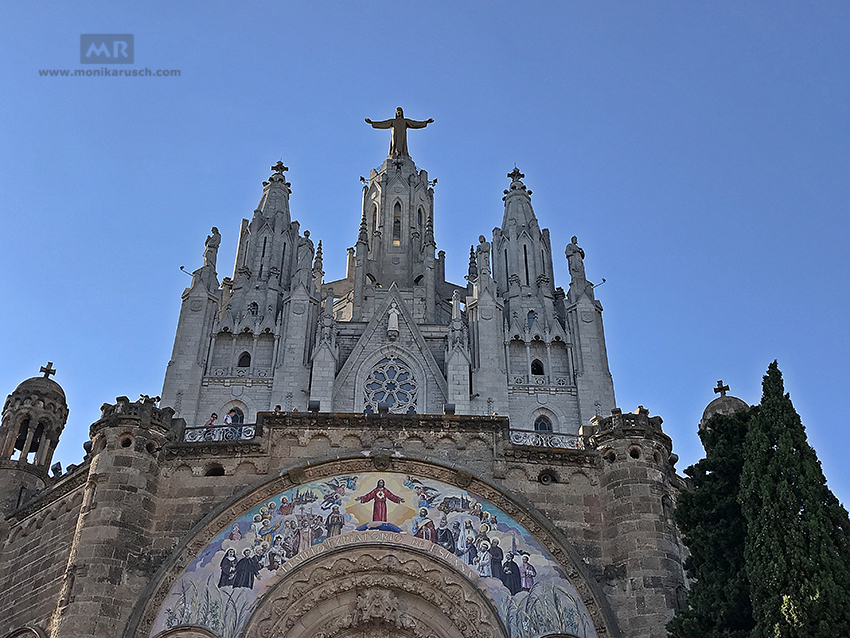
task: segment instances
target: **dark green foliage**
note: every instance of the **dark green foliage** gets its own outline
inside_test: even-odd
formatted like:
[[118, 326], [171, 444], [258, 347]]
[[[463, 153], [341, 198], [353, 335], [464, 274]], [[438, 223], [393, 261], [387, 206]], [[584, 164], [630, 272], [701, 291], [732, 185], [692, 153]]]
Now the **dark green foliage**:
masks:
[[744, 562], [744, 544], [746, 526], [738, 499], [740, 477], [743, 465], [745, 437], [755, 409], [739, 411], [731, 416], [715, 415], [700, 434], [707, 457], [684, 471], [691, 479], [692, 489], [681, 494], [673, 515], [691, 554], [684, 564], [689, 576], [694, 582], [689, 592], [686, 607], [680, 610], [667, 627], [672, 638], [746, 638], [754, 625], [749, 596], [749, 589]]
[[807, 442], [804, 428], [784, 388], [780, 371], [774, 361], [764, 378], [762, 401], [749, 429], [745, 443], [746, 452], [741, 481], [740, 500], [747, 527], [744, 553], [756, 626], [751, 638], [831, 638], [850, 635], [850, 524], [847, 513], [827, 487], [816, 453]]

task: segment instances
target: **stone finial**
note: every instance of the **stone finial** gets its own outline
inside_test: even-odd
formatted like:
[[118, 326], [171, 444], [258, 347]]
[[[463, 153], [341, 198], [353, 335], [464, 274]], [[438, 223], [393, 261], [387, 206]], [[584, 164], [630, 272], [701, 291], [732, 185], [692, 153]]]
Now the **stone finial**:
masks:
[[55, 375], [56, 371], [53, 367], [53, 363], [49, 361], [46, 366], [40, 367], [40, 372], [44, 374], [44, 378], [49, 378], [50, 375]]
[[478, 272], [476, 256], [474, 246], [470, 246], [470, 252], [468, 269], [467, 280], [471, 281], [478, 277]]
[[368, 243], [368, 228], [367, 224], [366, 213], [364, 209], [361, 217], [361, 221], [360, 225], [358, 238], [358, 242], [363, 241], [361, 242]]

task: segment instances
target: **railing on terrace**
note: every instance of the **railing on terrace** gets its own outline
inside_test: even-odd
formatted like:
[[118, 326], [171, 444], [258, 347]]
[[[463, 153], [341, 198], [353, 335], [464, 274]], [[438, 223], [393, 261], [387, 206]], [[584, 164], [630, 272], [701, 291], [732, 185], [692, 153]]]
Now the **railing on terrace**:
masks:
[[[220, 426], [185, 427], [182, 442], [190, 443], [247, 441], [255, 438], [258, 434], [258, 429], [255, 423], [250, 424], [244, 424]], [[568, 449], [584, 449], [581, 436], [576, 435], [539, 431], [510, 429], [510, 442], [515, 445], [549, 448]]]
[[257, 434], [256, 424], [238, 424], [238, 425], [191, 427], [184, 428], [183, 442], [190, 443], [232, 441], [242, 441], [254, 439]]
[[521, 445], [539, 447], [570, 449], [583, 449], [583, 445], [581, 437], [577, 435], [555, 433], [544, 431], [537, 431], [519, 430], [511, 429], [510, 434], [510, 442], [515, 445]]

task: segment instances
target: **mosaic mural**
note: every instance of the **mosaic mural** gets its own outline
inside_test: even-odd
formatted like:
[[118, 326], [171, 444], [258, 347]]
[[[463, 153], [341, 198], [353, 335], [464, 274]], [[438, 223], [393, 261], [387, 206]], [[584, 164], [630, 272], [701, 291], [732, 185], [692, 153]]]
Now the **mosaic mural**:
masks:
[[469, 568], [464, 573], [479, 577], [495, 600], [502, 619], [512, 638], [535, 638], [552, 633], [570, 633], [583, 638], [596, 638], [596, 633], [578, 593], [551, 555], [519, 524], [494, 505], [453, 486], [428, 479], [394, 473], [370, 472], [337, 476], [297, 486], [255, 506], [231, 523], [201, 551], [175, 584], [163, 604], [151, 632], [151, 637], [169, 628], [185, 625], [203, 626], [221, 638], [238, 638], [263, 595], [271, 590], [295, 564], [303, 562], [309, 548], [322, 543], [334, 545], [336, 538], [347, 534], [364, 536], [363, 531], [372, 530], [400, 534], [437, 544]]

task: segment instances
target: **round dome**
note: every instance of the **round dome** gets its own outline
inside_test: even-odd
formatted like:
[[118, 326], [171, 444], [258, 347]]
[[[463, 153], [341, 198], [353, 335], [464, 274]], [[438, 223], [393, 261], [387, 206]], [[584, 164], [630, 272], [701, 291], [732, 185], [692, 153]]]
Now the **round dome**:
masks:
[[41, 376], [27, 379], [19, 384], [7, 398], [3, 408], [4, 419], [9, 409], [15, 411], [26, 406], [35, 406], [41, 404], [41, 408], [59, 415], [63, 425], [68, 413], [67, 400], [63, 389], [58, 383], [47, 377]]
[[51, 379], [41, 376], [27, 379], [19, 384], [12, 394], [22, 393], [29, 394], [35, 394], [65, 401], [66, 399], [64, 391], [60, 385]]
[[699, 429], [702, 430], [710, 418], [717, 414], [730, 415], [740, 410], [749, 408], [748, 404], [737, 397], [724, 395], [716, 398], [708, 404], [705, 409], [699, 424]]

